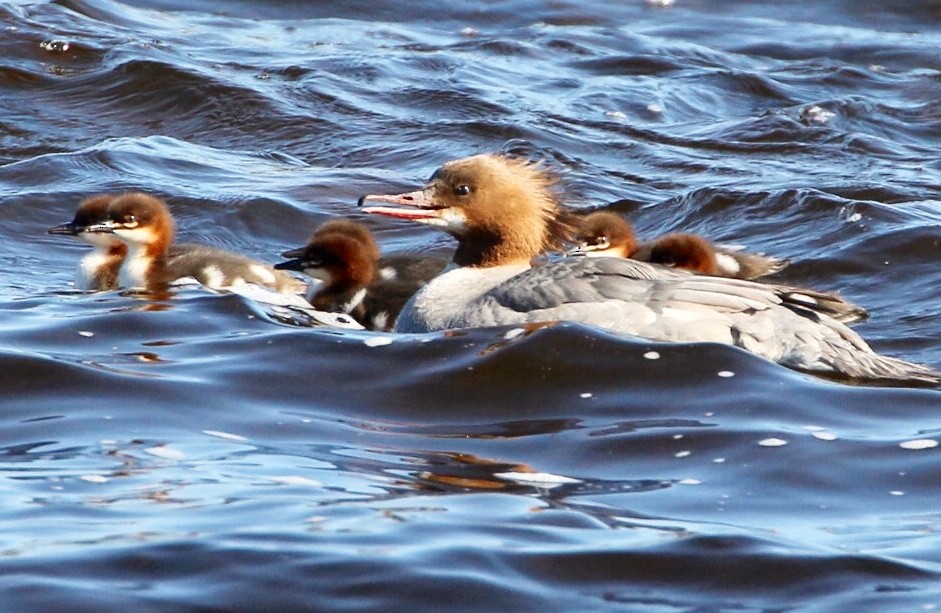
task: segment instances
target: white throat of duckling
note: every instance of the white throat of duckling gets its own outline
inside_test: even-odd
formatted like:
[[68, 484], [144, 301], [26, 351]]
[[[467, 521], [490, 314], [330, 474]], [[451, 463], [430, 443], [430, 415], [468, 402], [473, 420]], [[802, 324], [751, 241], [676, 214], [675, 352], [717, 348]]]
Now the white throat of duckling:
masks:
[[149, 252], [148, 246], [140, 243], [128, 242], [128, 253], [119, 271], [119, 279], [121, 287], [128, 289], [136, 289], [147, 288], [155, 261], [155, 259]]

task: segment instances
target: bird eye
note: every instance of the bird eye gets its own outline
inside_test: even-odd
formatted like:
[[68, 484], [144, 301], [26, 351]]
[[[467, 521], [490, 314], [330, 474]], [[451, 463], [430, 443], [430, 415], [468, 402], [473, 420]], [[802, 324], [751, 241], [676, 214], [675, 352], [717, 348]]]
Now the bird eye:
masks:
[[135, 215], [126, 215], [123, 222], [126, 227], [132, 228], [138, 226], [138, 221]]
[[599, 249], [606, 249], [611, 245], [607, 237], [602, 235], [594, 238], [592, 242], [593, 246]]
[[470, 186], [465, 184], [459, 184], [454, 189], [454, 193], [458, 196], [466, 196], [470, 194], [472, 190]]

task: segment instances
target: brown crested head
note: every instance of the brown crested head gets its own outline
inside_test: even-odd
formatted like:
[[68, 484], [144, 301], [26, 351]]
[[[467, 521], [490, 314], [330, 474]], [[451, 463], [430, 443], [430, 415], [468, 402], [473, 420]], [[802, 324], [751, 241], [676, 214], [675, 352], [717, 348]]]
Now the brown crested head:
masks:
[[276, 265], [275, 268], [301, 271], [323, 280], [331, 287], [363, 287], [372, 282], [375, 274], [375, 262], [366, 246], [358, 240], [344, 234], [328, 233], [312, 240], [303, 249], [296, 259]]
[[718, 273], [718, 267], [715, 250], [709, 242], [702, 237], [694, 234], [674, 233], [663, 236], [652, 243], [650, 250], [649, 262], [685, 269], [707, 275], [714, 275]]
[[117, 196], [108, 206], [108, 220], [113, 233], [129, 244], [135, 243], [146, 246], [154, 255], [163, 255], [171, 244], [174, 234], [174, 221], [165, 203], [160, 199], [141, 192], [133, 192]]
[[354, 221], [346, 219], [339, 219], [325, 222], [317, 228], [309, 242], [329, 234], [340, 234], [359, 241], [363, 246], [368, 256], [374, 261], [378, 261], [380, 254], [378, 246], [371, 232], [364, 224]]
[[578, 245], [578, 251], [616, 251], [618, 256], [627, 258], [632, 256], [637, 250], [636, 236], [630, 223], [620, 216], [614, 213], [601, 211], [590, 214], [581, 219], [575, 234], [574, 242]]
[[72, 223], [77, 227], [83, 228], [92, 225], [103, 222], [108, 220], [108, 209], [110, 204], [116, 196], [108, 194], [98, 194], [84, 199], [79, 204], [76, 210]]
[[108, 194], [100, 194], [86, 198], [79, 203], [72, 221], [67, 223], [52, 227], [47, 231], [51, 234], [76, 236], [87, 242], [102, 247], [108, 248], [110, 252], [116, 255], [120, 255], [126, 252], [126, 247], [114, 234], [89, 231], [94, 226], [108, 222], [108, 207], [115, 196]]
[[490, 266], [513, 263], [527, 262], [544, 251], [557, 249], [570, 237], [572, 229], [571, 216], [560, 208], [556, 191], [556, 178], [538, 164], [497, 154], [483, 154], [446, 163], [436, 171], [422, 190], [395, 196], [365, 196], [360, 202], [388, 202], [419, 210], [385, 207], [368, 207], [367, 212], [414, 220], [440, 227], [457, 238], [459, 245], [453, 261], [462, 266]]

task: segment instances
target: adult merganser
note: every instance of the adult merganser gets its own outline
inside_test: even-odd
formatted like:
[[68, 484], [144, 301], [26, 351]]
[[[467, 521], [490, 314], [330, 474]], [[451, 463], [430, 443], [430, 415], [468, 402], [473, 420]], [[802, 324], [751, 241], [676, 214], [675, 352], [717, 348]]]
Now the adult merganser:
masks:
[[213, 289], [224, 289], [248, 283], [260, 285], [281, 292], [302, 292], [305, 284], [287, 274], [274, 270], [271, 266], [231, 252], [203, 245], [187, 244], [184, 248], [171, 250], [174, 233], [174, 222], [164, 202], [156, 197], [137, 192], [115, 196], [107, 208], [107, 219], [86, 228], [88, 232], [114, 235], [127, 246], [127, 254], [119, 270], [118, 279], [119, 286], [128, 289], [160, 290], [173, 281], [186, 277], [193, 277], [202, 284]]
[[367, 329], [385, 331], [390, 330], [401, 308], [414, 293], [444, 268], [447, 263], [439, 258], [420, 258], [412, 256], [392, 256], [380, 258], [378, 247], [371, 233], [364, 225], [348, 220], [336, 220], [325, 223], [318, 228], [306, 246], [285, 252], [281, 256], [292, 259], [275, 265], [276, 269], [301, 271], [325, 283], [319, 287], [312, 286], [313, 292], [308, 298], [312, 306], [323, 311], [348, 313]]
[[672, 233], [651, 241], [638, 243], [630, 223], [620, 216], [610, 212], [600, 211], [584, 216], [575, 235], [576, 248], [571, 252], [591, 256], [607, 256], [638, 259], [682, 268], [703, 274], [744, 279], [754, 279], [778, 272], [788, 265], [788, 261], [761, 254], [745, 252], [733, 247], [713, 244], [701, 236], [687, 233]]
[[74, 285], [76, 289], [97, 291], [118, 289], [118, 272], [127, 252], [127, 246], [113, 235], [87, 231], [88, 227], [106, 221], [108, 207], [114, 197], [113, 195], [101, 194], [89, 197], [81, 201], [71, 222], [49, 228], [48, 233], [73, 236], [93, 246], [93, 250], [81, 258], [76, 269]]
[[402, 195], [365, 195], [359, 203], [391, 203], [399, 206], [369, 206], [367, 212], [426, 223], [449, 232], [458, 242], [453, 267], [430, 282], [407, 303], [396, 322], [395, 331], [416, 333], [447, 329], [561, 320], [578, 321], [653, 340], [689, 342], [708, 341], [738, 346], [768, 359], [804, 371], [859, 378], [930, 383], [941, 383], [941, 374], [929, 368], [876, 354], [859, 335], [833, 318], [815, 302], [795, 299], [793, 288], [736, 279], [698, 275], [645, 262], [616, 258], [571, 258], [533, 268], [530, 260], [559, 240], [553, 225], [559, 206], [544, 171], [534, 165], [498, 155], [484, 154], [447, 163], [435, 172], [424, 188]]

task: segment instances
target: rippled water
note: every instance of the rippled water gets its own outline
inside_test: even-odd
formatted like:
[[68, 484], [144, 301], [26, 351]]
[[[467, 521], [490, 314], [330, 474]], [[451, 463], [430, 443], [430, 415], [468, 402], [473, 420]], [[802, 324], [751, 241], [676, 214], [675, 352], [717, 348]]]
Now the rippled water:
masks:
[[[445, 160], [494, 149], [544, 158], [563, 175], [571, 205], [627, 212], [642, 236], [682, 228], [793, 260], [783, 280], [839, 292], [871, 309], [872, 318], [857, 328], [879, 351], [941, 368], [941, 270], [941, 5], [936, 1], [716, 2], [505, 2], [304, 3], [65, 0], [0, 5], [0, 258], [0, 600], [4, 610], [360, 610], [927, 611], [941, 608], [941, 446], [941, 395], [935, 390], [850, 386], [801, 375], [726, 346], [646, 344], [575, 324], [401, 337], [284, 325], [244, 298], [188, 288], [163, 301], [71, 291], [69, 283], [82, 246], [44, 232], [70, 218], [79, 199], [94, 192], [140, 189], [168, 198], [184, 237], [274, 260], [330, 216], [361, 217], [353, 204], [362, 193], [411, 189]], [[432, 230], [369, 217], [386, 252], [445, 254], [453, 243]]]

